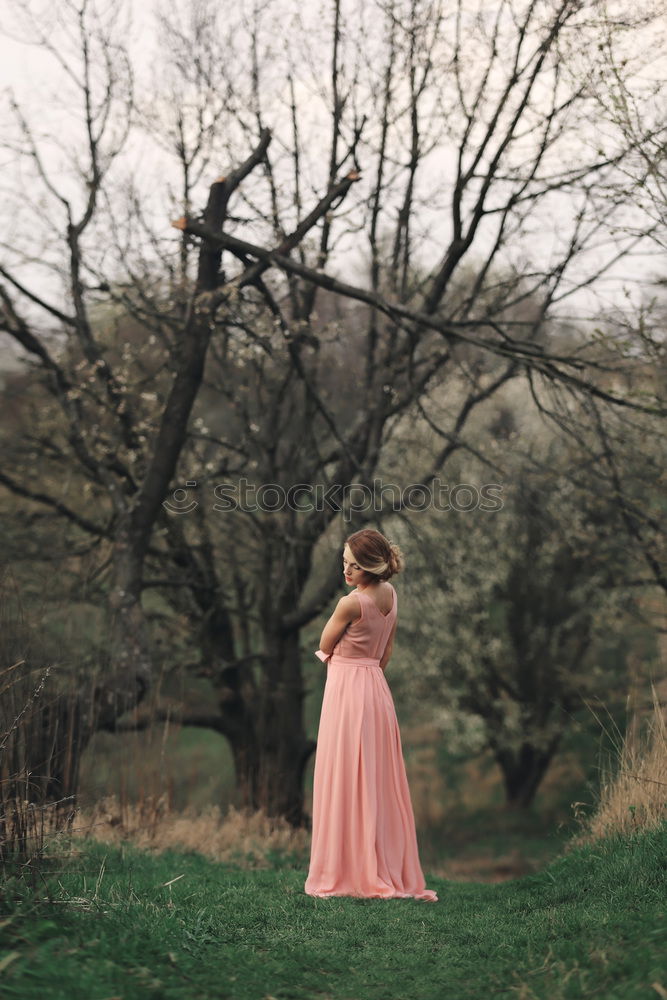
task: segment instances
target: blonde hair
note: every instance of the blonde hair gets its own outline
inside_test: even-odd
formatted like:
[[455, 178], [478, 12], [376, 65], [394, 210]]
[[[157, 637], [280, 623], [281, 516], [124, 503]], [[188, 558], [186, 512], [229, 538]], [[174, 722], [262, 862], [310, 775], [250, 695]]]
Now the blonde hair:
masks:
[[389, 540], [376, 529], [364, 528], [347, 537], [346, 542], [353, 554], [355, 560], [361, 569], [373, 576], [385, 581], [403, 570], [405, 562], [402, 552], [399, 546]]

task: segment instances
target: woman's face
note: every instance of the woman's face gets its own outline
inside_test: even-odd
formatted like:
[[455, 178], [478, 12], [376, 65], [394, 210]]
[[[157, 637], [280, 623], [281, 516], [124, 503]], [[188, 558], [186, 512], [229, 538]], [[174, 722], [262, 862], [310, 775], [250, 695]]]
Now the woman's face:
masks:
[[350, 586], [354, 586], [365, 583], [367, 575], [365, 571], [361, 569], [355, 561], [351, 549], [345, 544], [343, 552], [343, 569], [345, 580]]

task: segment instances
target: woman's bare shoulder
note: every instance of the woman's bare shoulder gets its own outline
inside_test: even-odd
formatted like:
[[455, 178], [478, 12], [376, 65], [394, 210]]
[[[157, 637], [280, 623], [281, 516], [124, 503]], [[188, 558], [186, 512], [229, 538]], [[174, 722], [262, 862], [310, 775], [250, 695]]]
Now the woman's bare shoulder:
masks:
[[350, 619], [358, 618], [362, 615], [361, 604], [361, 600], [354, 590], [346, 595], [342, 596], [338, 603], [338, 609], [339, 609], [349, 615]]

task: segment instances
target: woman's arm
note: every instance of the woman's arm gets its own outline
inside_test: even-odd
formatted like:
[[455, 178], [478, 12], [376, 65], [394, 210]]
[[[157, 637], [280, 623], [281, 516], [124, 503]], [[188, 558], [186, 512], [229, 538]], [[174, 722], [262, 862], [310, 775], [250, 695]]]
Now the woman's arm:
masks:
[[340, 598], [335, 610], [322, 631], [319, 647], [321, 651], [327, 654], [331, 653], [334, 647], [349, 624], [361, 616], [360, 600], [351, 593]]
[[396, 617], [382, 657], [380, 663], [380, 668], [384, 671], [392, 653], [394, 637], [395, 635], [397, 623], [397, 619]]

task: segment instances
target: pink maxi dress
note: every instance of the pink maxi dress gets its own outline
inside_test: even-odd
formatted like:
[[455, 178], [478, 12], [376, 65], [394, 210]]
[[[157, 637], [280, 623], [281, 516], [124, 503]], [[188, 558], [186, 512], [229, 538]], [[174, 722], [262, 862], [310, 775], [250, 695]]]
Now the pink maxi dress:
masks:
[[318, 649], [315, 654], [328, 665], [319, 724], [313, 780], [312, 835], [309, 872], [304, 886], [306, 894], [319, 897], [348, 896], [386, 899], [408, 897], [435, 902], [438, 894], [427, 888], [419, 860], [415, 823], [393, 697], [380, 664], [397, 612], [397, 594], [392, 585], [393, 606], [385, 617], [369, 594], [355, 590], [361, 604], [361, 617], [348, 626], [329, 656]]

